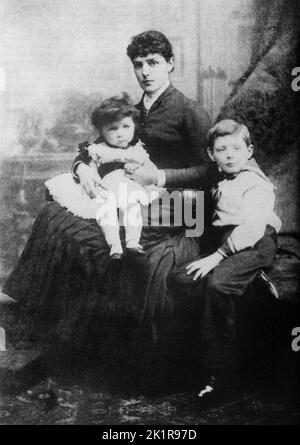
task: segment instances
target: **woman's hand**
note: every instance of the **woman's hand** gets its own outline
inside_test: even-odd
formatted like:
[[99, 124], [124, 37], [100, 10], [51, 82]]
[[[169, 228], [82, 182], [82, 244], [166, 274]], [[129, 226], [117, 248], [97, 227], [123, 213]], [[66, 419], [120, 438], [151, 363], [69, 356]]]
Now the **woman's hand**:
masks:
[[186, 267], [187, 273], [187, 275], [191, 275], [192, 273], [197, 272], [196, 273], [193, 279], [195, 282], [199, 277], [202, 278], [204, 277], [212, 270], [224, 259], [222, 255], [217, 252], [215, 252], [215, 253], [209, 256], [202, 259], [196, 261], [190, 264]]
[[143, 186], [150, 185], [157, 185], [158, 177], [158, 169], [154, 163], [152, 161], [148, 160], [145, 165], [141, 166], [140, 166], [133, 171], [133, 173], [127, 172], [127, 169], [126, 171], [125, 177], [126, 176], [130, 178], [139, 184]]
[[133, 161], [129, 161], [125, 164], [124, 169], [125, 167], [125, 172], [131, 174], [138, 168], [140, 167], [140, 164], [136, 163], [138, 162]]
[[81, 162], [77, 168], [77, 172], [76, 172], [80, 180], [81, 185], [85, 191], [91, 198], [95, 198], [99, 193], [99, 185], [101, 188], [101, 183], [102, 181], [98, 173], [95, 168], [93, 168]]

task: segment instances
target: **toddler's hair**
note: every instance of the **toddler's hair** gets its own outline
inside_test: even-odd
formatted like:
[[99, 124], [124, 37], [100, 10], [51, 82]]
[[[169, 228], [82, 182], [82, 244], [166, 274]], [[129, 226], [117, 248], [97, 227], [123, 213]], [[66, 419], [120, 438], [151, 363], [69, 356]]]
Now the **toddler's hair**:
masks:
[[127, 54], [132, 61], [138, 57], [145, 57], [151, 54], [159, 54], [164, 57], [167, 62], [174, 56], [172, 46], [171, 44], [164, 34], [158, 31], [153, 30], [149, 30], [133, 37], [131, 42], [127, 48]]
[[229, 119], [221, 120], [210, 129], [207, 136], [208, 142], [208, 147], [212, 149], [217, 138], [224, 136], [231, 135], [239, 133], [242, 137], [247, 145], [247, 146], [251, 145], [251, 139], [249, 131], [247, 127], [243, 124], [237, 122], [237, 121]]
[[109, 98], [102, 102], [93, 112], [91, 118], [91, 122], [100, 133], [103, 126], [107, 125], [113, 122], [118, 121], [126, 117], [132, 117], [135, 123], [138, 121], [139, 112], [134, 105], [130, 97], [127, 93], [123, 92], [121, 94]]

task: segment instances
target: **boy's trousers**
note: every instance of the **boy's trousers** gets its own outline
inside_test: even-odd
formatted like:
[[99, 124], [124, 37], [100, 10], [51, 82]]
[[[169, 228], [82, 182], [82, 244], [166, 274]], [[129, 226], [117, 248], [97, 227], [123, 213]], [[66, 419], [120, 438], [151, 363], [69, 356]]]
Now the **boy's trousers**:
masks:
[[[200, 330], [200, 354], [204, 360], [204, 369], [212, 375], [228, 376], [236, 368], [237, 345], [236, 331], [237, 323], [235, 298], [242, 298], [247, 288], [262, 268], [266, 268], [272, 265], [276, 252], [276, 233], [271, 227], [267, 227], [265, 235], [255, 246], [233, 255], [222, 261], [206, 278], [206, 288], [202, 280], [193, 282], [193, 278], [186, 275], [185, 266], [177, 271], [173, 276], [176, 285], [188, 285], [193, 294], [198, 293], [197, 297], [203, 299], [203, 311], [201, 315]], [[222, 230], [222, 234], [219, 229], [213, 237], [213, 241], [221, 240], [226, 238], [230, 232]]]

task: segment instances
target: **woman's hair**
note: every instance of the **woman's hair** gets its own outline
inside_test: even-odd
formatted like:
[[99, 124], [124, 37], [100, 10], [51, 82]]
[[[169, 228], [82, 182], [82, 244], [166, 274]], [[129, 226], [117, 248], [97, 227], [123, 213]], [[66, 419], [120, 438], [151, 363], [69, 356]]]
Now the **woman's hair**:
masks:
[[235, 120], [227, 119], [225, 120], [221, 120], [210, 129], [207, 136], [208, 142], [208, 146], [212, 149], [217, 138], [224, 136], [240, 133], [247, 146], [251, 145], [251, 139], [249, 131], [247, 127], [243, 124], [238, 123]]
[[118, 121], [126, 117], [131, 117], [136, 124], [139, 114], [130, 97], [127, 93], [123, 92], [121, 94], [109, 98], [102, 102], [93, 112], [91, 117], [91, 121], [95, 128], [101, 133], [101, 130], [104, 126], [116, 121]]
[[159, 54], [164, 57], [167, 62], [174, 56], [173, 53], [172, 45], [163, 33], [154, 30], [150, 30], [137, 35], [133, 37], [131, 42], [127, 48], [127, 54], [132, 61], [138, 57], [145, 57], [150, 54]]

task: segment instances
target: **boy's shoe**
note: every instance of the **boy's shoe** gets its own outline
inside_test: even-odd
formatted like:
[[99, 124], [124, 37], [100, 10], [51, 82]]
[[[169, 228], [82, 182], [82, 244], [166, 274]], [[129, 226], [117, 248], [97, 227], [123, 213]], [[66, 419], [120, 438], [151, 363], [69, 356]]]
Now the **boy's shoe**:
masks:
[[218, 379], [214, 376], [210, 376], [207, 381], [207, 382], [200, 390], [197, 395], [197, 399], [200, 403], [203, 408], [207, 408], [219, 405], [222, 403], [225, 403], [235, 398], [237, 392], [237, 388], [235, 384], [225, 383], [223, 379]]
[[199, 391], [198, 396], [199, 400], [205, 400], [211, 398], [212, 396], [216, 391], [217, 380], [214, 376], [210, 376], [205, 386]]
[[279, 299], [279, 293], [275, 285], [265, 272], [262, 270], [261, 270], [258, 276], [260, 277], [258, 278], [264, 282], [264, 284], [269, 292], [275, 299]]

